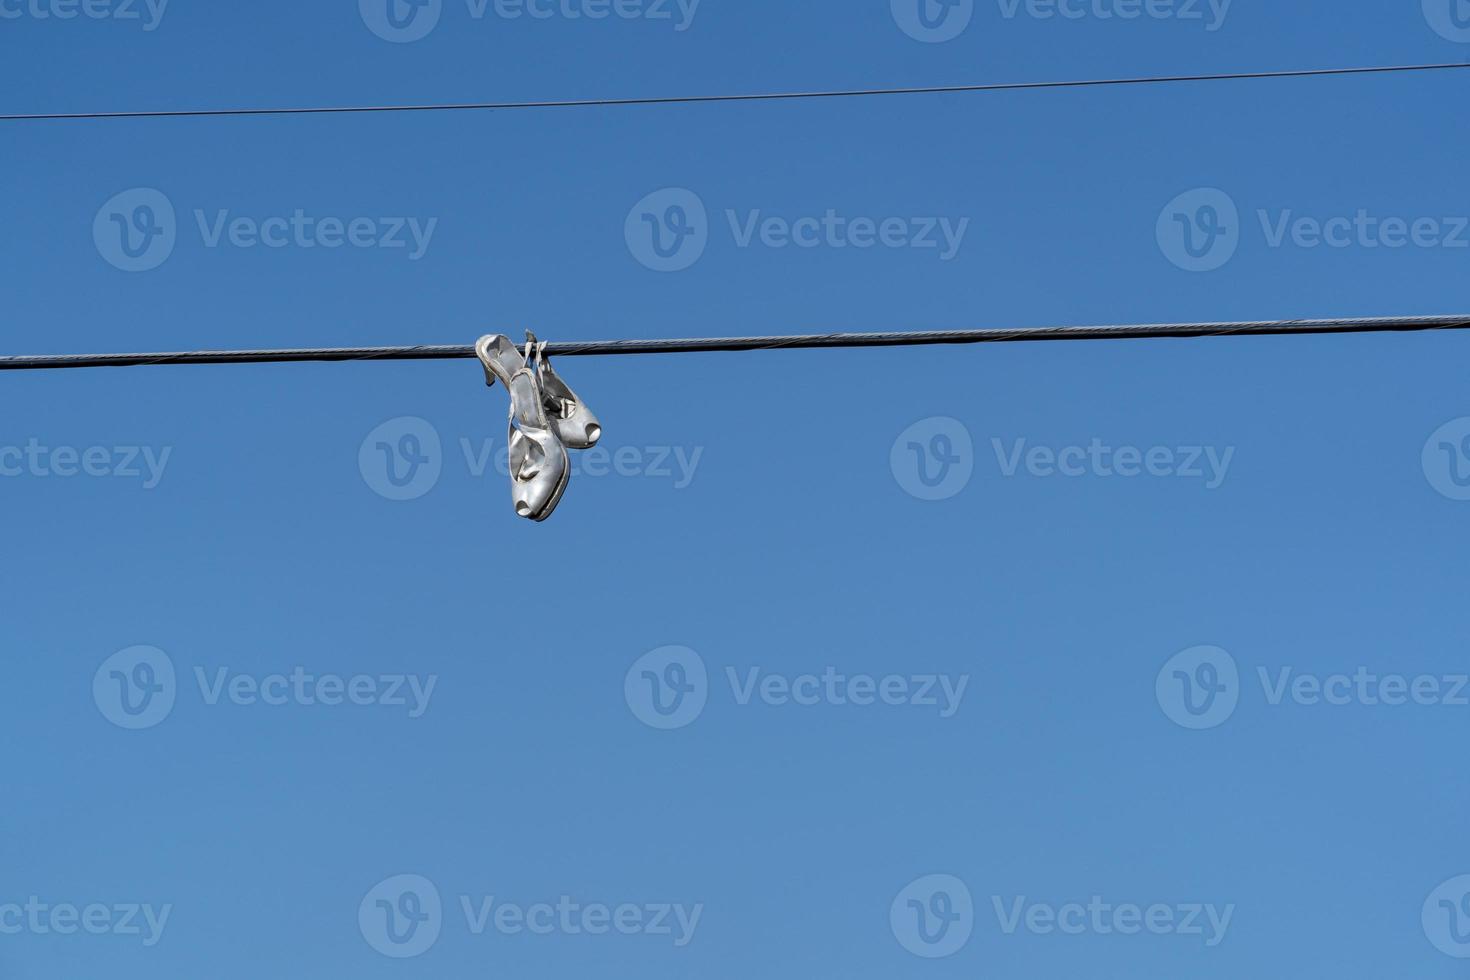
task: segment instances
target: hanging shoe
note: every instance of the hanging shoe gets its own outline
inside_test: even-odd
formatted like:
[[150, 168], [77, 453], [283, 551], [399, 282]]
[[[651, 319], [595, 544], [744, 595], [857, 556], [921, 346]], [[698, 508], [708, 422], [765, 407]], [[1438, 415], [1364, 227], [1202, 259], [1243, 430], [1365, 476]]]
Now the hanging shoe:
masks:
[[533, 333], [528, 330], [528, 356], [537, 375], [537, 379], [543, 394], [542, 403], [548, 417], [561, 440], [568, 448], [582, 450], [595, 446], [600, 438], [602, 430], [597, 418], [588, 407], [552, 368], [549, 358], [545, 354], [546, 343], [537, 341]]
[[476, 353], [485, 369], [488, 384], [498, 379], [506, 388], [511, 398], [508, 431], [509, 463], [514, 507], [519, 516], [538, 522], [549, 518], [561, 500], [570, 477], [570, 469], [566, 449], [549, 420], [543, 404], [544, 396], [536, 376], [516, 347], [504, 335], [487, 335], [475, 344]]

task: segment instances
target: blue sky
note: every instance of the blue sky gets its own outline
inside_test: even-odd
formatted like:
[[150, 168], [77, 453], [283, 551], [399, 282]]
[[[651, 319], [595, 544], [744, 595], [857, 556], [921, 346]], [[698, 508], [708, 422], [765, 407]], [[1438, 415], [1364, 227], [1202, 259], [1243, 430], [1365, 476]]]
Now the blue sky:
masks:
[[[514, 517], [502, 473], [505, 398], [471, 362], [166, 368], [10, 374], [0, 386], [0, 489], [8, 523], [0, 886], [0, 973], [21, 980], [58, 976], [681, 977], [1462, 976], [1470, 944], [1470, 866], [1459, 772], [1470, 666], [1462, 620], [1470, 528], [1470, 337], [1444, 334], [566, 359], [557, 366], [603, 419], [603, 452], [582, 454], [562, 508], [541, 526]], [[1470, 255], [1463, 75], [1447, 73], [1161, 87], [605, 110], [0, 124], [0, 288], [6, 353], [468, 342], [489, 331], [575, 339], [1465, 312]], [[899, 2], [537, 2], [446, 0], [417, 10], [351, 3], [0, 0], [0, 112], [32, 112], [632, 97], [1463, 61], [1470, 57], [1470, 12], [1463, 3], [973, 2], [948, 11]]]

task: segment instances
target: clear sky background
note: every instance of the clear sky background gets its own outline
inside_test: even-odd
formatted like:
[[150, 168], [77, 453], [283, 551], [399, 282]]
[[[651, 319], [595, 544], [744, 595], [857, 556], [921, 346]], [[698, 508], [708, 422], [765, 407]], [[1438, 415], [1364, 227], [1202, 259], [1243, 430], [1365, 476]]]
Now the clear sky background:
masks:
[[[1470, 501], [1470, 335], [1442, 334], [573, 359], [558, 365], [604, 420], [606, 457], [587, 457], [551, 522], [519, 521], [489, 451], [503, 448], [505, 400], [471, 362], [163, 368], [10, 374], [0, 379], [5, 683], [0, 685], [0, 976], [149, 978], [794, 977], [1461, 977], [1470, 945], [1463, 754]], [[0, 284], [4, 353], [469, 342], [488, 330], [573, 339], [1467, 312], [1470, 260], [1463, 73], [980, 95], [598, 110], [0, 124]], [[1165, 6], [1131, 20], [1111, 1], [1074, 19], [978, 0], [964, 29], [935, 44], [889, 0], [702, 0], [692, 16], [514, 19], [446, 0], [424, 38], [397, 44], [373, 4], [171, 1], [161, 16], [57, 19], [41, 0], [0, 0], [0, 111], [18, 112], [568, 99], [1262, 70], [1470, 60], [1470, 11], [1429, 2]], [[335, 682], [253, 704], [249, 686], [296, 670], [387, 696], [399, 675], [434, 684], [427, 704], [320, 704]], [[637, 907], [637, 934], [515, 930], [513, 912], [565, 897], [580, 909]], [[855, 688], [799, 685], [807, 705], [745, 692], [750, 675], [792, 681], [829, 670], [888, 686], [897, 703], [850, 704]], [[657, 271], [644, 217], [694, 199], [681, 271]], [[325, 247], [320, 219], [357, 220], [362, 242], [417, 223], [427, 247]], [[1313, 705], [1309, 684], [1362, 669], [1438, 692], [1403, 704], [1367, 680]], [[1115, 911], [1072, 917], [1068, 903], [1163, 908], [1174, 928], [1120, 935]], [[241, 218], [278, 230], [299, 211], [313, 230], [273, 248], [211, 228]], [[829, 213], [847, 229], [782, 247], [779, 225]], [[691, 936], [650, 929], [660, 903], [701, 909]], [[965, 685], [953, 712], [916, 697], [930, 675]], [[160, 936], [128, 932], [127, 905], [171, 910]], [[478, 933], [463, 911], [492, 897], [513, 916]], [[1192, 904], [1229, 911], [1228, 928], [1180, 929]], [[956, 249], [913, 247], [941, 219], [963, 232]], [[1303, 218], [1336, 228], [1338, 245], [1319, 244]], [[859, 244], [888, 218], [893, 246]], [[99, 935], [64, 930], [89, 908]], [[129, 261], [115, 223], [136, 218]], [[1048, 930], [1048, 908], [1081, 930]]]

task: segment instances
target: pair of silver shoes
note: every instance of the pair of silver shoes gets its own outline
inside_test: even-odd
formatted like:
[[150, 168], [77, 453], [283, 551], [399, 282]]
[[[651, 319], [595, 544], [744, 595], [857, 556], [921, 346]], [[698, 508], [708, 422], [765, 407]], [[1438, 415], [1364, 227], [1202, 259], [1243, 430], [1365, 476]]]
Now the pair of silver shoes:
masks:
[[518, 515], [534, 521], [543, 521], [550, 517], [562, 498], [570, 477], [567, 449], [589, 449], [600, 440], [601, 428], [596, 417], [552, 368], [545, 354], [545, 342], [539, 342], [528, 330], [524, 355], [505, 335], [485, 335], [474, 345], [485, 371], [488, 386], [499, 380], [511, 395], [508, 436], [509, 462], [513, 502]]

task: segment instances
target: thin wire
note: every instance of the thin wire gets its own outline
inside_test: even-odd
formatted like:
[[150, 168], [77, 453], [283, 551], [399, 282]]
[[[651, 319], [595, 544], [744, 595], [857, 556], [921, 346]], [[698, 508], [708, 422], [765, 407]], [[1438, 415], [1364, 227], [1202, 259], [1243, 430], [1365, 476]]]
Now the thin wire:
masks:
[[301, 115], [482, 110], [549, 109], [555, 108], [655, 106], [682, 104], [779, 101], [990, 92], [1215, 81], [1274, 79], [1438, 71], [1470, 68], [1470, 62], [1405, 65], [1137, 77], [850, 90], [810, 91], [693, 96], [479, 103], [354, 106], [203, 109], [2, 114], [0, 122], [59, 120]]
[[[654, 340], [577, 341], [546, 344], [548, 357], [750, 351], [784, 349], [844, 348], [1049, 341], [1342, 334], [1470, 329], [1470, 315], [1087, 326], [872, 333], [851, 333]], [[26, 370], [157, 365], [421, 360], [475, 358], [472, 345], [417, 345], [343, 348], [275, 349], [0, 357], [0, 370]]]

